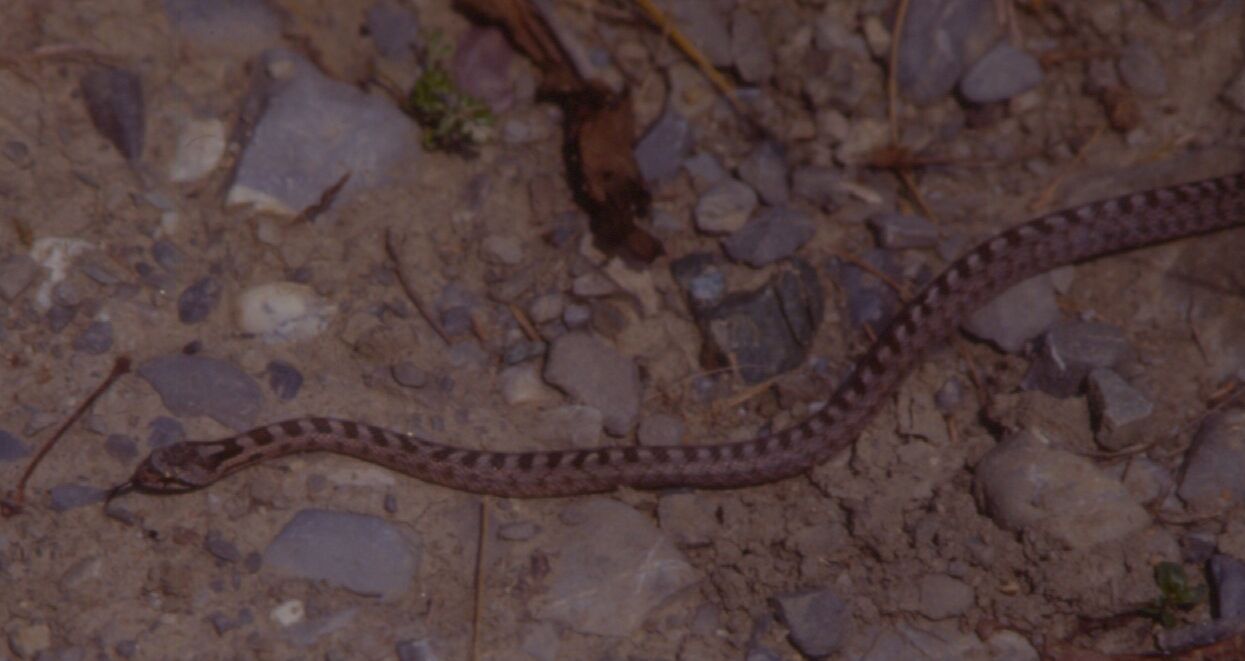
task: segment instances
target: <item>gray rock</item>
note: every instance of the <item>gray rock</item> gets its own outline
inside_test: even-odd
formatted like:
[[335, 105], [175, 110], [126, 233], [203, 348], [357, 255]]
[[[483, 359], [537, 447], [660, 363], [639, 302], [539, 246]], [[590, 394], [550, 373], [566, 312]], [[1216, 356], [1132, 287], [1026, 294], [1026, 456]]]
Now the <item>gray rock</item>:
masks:
[[732, 259], [758, 268], [790, 256], [813, 237], [816, 228], [812, 220], [805, 212], [783, 207], [765, 209], [757, 214], [741, 229], [722, 241], [723, 247]]
[[550, 549], [558, 549], [551, 556], [549, 573], [542, 590], [534, 598], [532, 609], [538, 619], [558, 622], [580, 633], [603, 636], [624, 636], [634, 633], [651, 611], [671, 596], [697, 581], [696, 572], [671, 542], [657, 530], [648, 517], [620, 502], [603, 498], [592, 498], [567, 506], [560, 518], [564, 524], [546, 532]]
[[222, 292], [222, 286], [219, 280], [213, 276], [209, 275], [201, 278], [186, 288], [179, 297], [177, 302], [179, 320], [184, 324], [191, 324], [198, 323], [206, 319], [219, 303]]
[[544, 373], [545, 380], [566, 392], [574, 399], [597, 409], [603, 414], [606, 432], [616, 436], [627, 435], [635, 425], [639, 409], [641, 387], [638, 368], [632, 358], [621, 353], [594, 335], [576, 332], [567, 334], [559, 338], [552, 344]]
[[282, 19], [279, 13], [266, 2], [244, 1], [222, 2], [218, 0], [163, 0], [163, 7], [170, 24], [180, 35], [199, 48], [211, 51], [232, 53], [244, 58], [256, 54], [262, 49], [279, 43], [282, 31]]
[[774, 74], [774, 61], [760, 20], [750, 11], [741, 6], [736, 8], [732, 18], [731, 35], [731, 51], [735, 66], [742, 80], [750, 84], [763, 84]]
[[249, 625], [254, 622], [254, 617], [250, 608], [242, 608], [235, 616], [231, 617], [220, 611], [215, 611], [210, 614], [207, 619], [219, 636], [229, 632]]
[[106, 438], [104, 444], [105, 452], [122, 464], [127, 464], [138, 456], [138, 450], [137, 441], [131, 436], [120, 434], [109, 434]]
[[26, 254], [17, 254], [0, 261], [0, 296], [11, 303], [34, 281], [40, 270], [39, 265]]
[[152, 257], [157, 264], [163, 268], [170, 271], [175, 271], [184, 260], [184, 256], [180, 250], [172, 242], [165, 239], [159, 239], [152, 244], [151, 251]]
[[418, 568], [421, 540], [412, 532], [409, 541], [402, 531], [382, 519], [362, 514], [307, 508], [295, 515], [268, 546], [264, 553], [264, 565], [282, 573], [310, 580], [321, 580], [365, 596], [397, 597], [409, 590]]
[[692, 144], [692, 125], [675, 111], [668, 111], [654, 123], [636, 145], [634, 155], [641, 175], [649, 182], [662, 182], [674, 176], [682, 165]]
[[989, 341], [1004, 351], [1014, 353], [1021, 351], [1027, 341], [1038, 336], [1058, 320], [1060, 312], [1048, 274], [1043, 274], [1023, 281], [1009, 288], [976, 310], [964, 325], [965, 330], [976, 337]]
[[258, 384], [248, 375], [229, 362], [208, 357], [173, 354], [151, 359], [138, 368], [137, 373], [156, 390], [168, 410], [178, 416], [190, 416], [205, 415], [234, 430], [243, 431], [252, 427], [262, 404], [262, 395]]
[[25, 457], [30, 454], [30, 448], [16, 436], [0, 428], [0, 462], [11, 462]]
[[919, 595], [919, 612], [930, 619], [943, 619], [963, 615], [975, 602], [975, 594], [973, 588], [959, 579], [943, 574], [928, 574], [921, 577], [918, 585]]
[[566, 304], [566, 298], [560, 293], [555, 292], [537, 297], [528, 307], [527, 312], [532, 321], [537, 324], [544, 324], [559, 319], [563, 314]]
[[691, 178], [693, 186], [698, 192], [702, 192], [731, 176], [713, 154], [702, 152], [685, 160], [682, 166]]
[[697, 203], [694, 212], [697, 228], [704, 232], [712, 234], [729, 234], [742, 228], [757, 205], [757, 195], [748, 185], [733, 178], [729, 178], [715, 185], [703, 193]]
[[431, 642], [427, 639], [420, 639], [418, 640], [406, 640], [400, 641], [396, 644], [395, 649], [399, 661], [440, 661], [441, 657], [436, 654]]
[[1033, 433], [1021, 432], [1004, 441], [988, 452], [976, 467], [976, 494], [991, 517], [1002, 527], [1017, 532], [1028, 530], [1048, 535], [1074, 549], [1083, 549], [1121, 538], [1145, 528], [1150, 523], [1150, 516], [1133, 498], [1120, 482], [1106, 475], [1084, 457], [1051, 447]]
[[318, 203], [325, 191], [338, 184], [347, 173], [350, 177], [337, 193], [338, 204], [362, 190], [393, 178], [402, 164], [408, 164], [421, 153], [417, 128], [390, 100], [366, 94], [352, 85], [326, 78], [310, 63], [287, 51], [276, 50], [265, 53], [261, 67], [274, 77], [259, 92], [264, 98], [256, 103], [263, 111], [241, 156], [227, 202], [231, 204], [251, 204], [270, 211], [293, 215]]
[[810, 657], [824, 657], [840, 651], [851, 632], [852, 620], [849, 606], [832, 590], [828, 588], [783, 594], [772, 598], [779, 616], [790, 631], [791, 642], [803, 654]]
[[698, 0], [677, 0], [663, 6], [677, 26], [690, 41], [696, 45], [715, 67], [729, 67], [732, 63], [731, 39], [725, 20], [714, 3], [708, 3]]
[[1123, 482], [1139, 503], [1150, 504], [1168, 496], [1172, 492], [1175, 481], [1170, 472], [1163, 466], [1143, 456], [1136, 456], [1130, 460], [1123, 476]]
[[155, 449], [176, 443], [185, 439], [186, 435], [184, 427], [179, 420], [166, 416], [158, 416], [149, 423], [149, 432], [146, 443], [151, 449]]
[[429, 380], [429, 374], [410, 361], [403, 361], [396, 364], [391, 367], [391, 374], [396, 383], [405, 387], [416, 388], [422, 388], [428, 384]]
[[369, 34], [378, 52], [384, 57], [393, 59], [412, 58], [417, 54], [421, 44], [418, 18], [414, 11], [389, 0], [383, 0], [372, 5], [367, 11], [365, 19]]
[[723, 268], [722, 260], [716, 255], [708, 253], [693, 253], [674, 261], [671, 265], [671, 272], [676, 281], [686, 293], [694, 311], [705, 310], [718, 304], [726, 294], [726, 278]]
[[136, 73], [126, 70], [107, 67], [96, 67], [87, 71], [79, 80], [80, 89], [90, 117], [97, 131], [112, 143], [127, 160], [134, 161], [140, 159], [143, 147], [145, 127], [145, 112], [141, 81]]
[[966, 99], [974, 103], [983, 104], [1006, 100], [1036, 87], [1041, 83], [1043, 76], [1041, 67], [1036, 58], [1004, 41], [999, 43], [971, 66], [960, 82], [960, 91]]
[[893, 249], [931, 248], [939, 243], [939, 229], [932, 222], [920, 216], [891, 212], [873, 215], [868, 222], [876, 237], [878, 243], [881, 247]]
[[910, 4], [900, 44], [897, 78], [903, 93], [916, 104], [927, 104], [942, 98], [952, 90], [970, 62], [974, 61], [994, 44], [1000, 32], [993, 0], [929, 0]]
[[591, 320], [592, 316], [592, 311], [590, 306], [579, 304], [573, 304], [567, 306], [563, 313], [562, 318], [563, 322], [569, 330], [581, 330], [587, 327]]
[[792, 185], [792, 191], [796, 197], [801, 198], [809, 204], [827, 211], [832, 211], [840, 205], [840, 196], [839, 183], [843, 176], [833, 168], [817, 166], [802, 166], [794, 170], [791, 175]]
[[790, 193], [788, 181], [788, 169], [784, 156], [777, 145], [769, 141], [760, 143], [738, 167], [738, 173], [741, 179], [753, 187], [765, 203], [772, 206], [786, 205], [790, 199]]
[[757, 383], [800, 365], [807, 355], [824, 311], [824, 296], [815, 272], [805, 262], [794, 260], [759, 289], [730, 295], [713, 308], [696, 315], [706, 343], [705, 350], [715, 357], [718, 365], [736, 365], [743, 380], [748, 383]]
[[1218, 618], [1238, 618], [1245, 617], [1245, 562], [1230, 555], [1216, 554], [1209, 561], [1208, 565], [1210, 577], [1214, 587], [1212, 592], [1216, 602], [1216, 614]]
[[218, 531], [214, 530], [209, 530], [204, 541], [204, 549], [217, 558], [225, 562], [234, 563], [240, 561], [243, 555], [233, 543], [223, 538], [222, 534]]
[[112, 348], [114, 339], [112, 324], [108, 321], [93, 321], [76, 337], [73, 343], [73, 348], [77, 351], [91, 355], [101, 355], [108, 352]]
[[452, 77], [458, 89], [486, 103], [494, 113], [503, 113], [513, 107], [517, 98], [517, 88], [512, 73], [512, 64], [515, 54], [502, 30], [495, 26], [471, 25], [460, 37], [450, 65]]
[[50, 490], [51, 508], [57, 512], [61, 512], [101, 502], [105, 499], [108, 491], [93, 486], [69, 483], [55, 486]]
[[1228, 411], [1208, 416], [1203, 422], [1195, 437], [1187, 457], [1177, 494], [1198, 514], [1211, 514], [1225, 511], [1245, 501], [1245, 411]]
[[77, 307], [69, 306], [58, 304], [54, 304], [48, 310], [45, 316], [48, 328], [53, 333], [58, 333], [64, 330], [73, 320], [77, 313]]
[[1013, 661], [1037, 661], [1038, 656], [1027, 657], [1011, 657], [991, 653], [974, 633], [962, 631], [959, 623], [953, 619], [937, 622], [901, 622], [876, 629], [866, 651], [857, 658], [861, 661], [886, 661], [915, 659], [928, 660], [995, 659]]
[[1139, 95], [1159, 98], [1167, 93], [1167, 80], [1161, 60], [1146, 43], [1134, 42], [1126, 46], [1116, 64], [1121, 78], [1125, 84]]
[[1115, 372], [1106, 368], [1097, 368], [1088, 375], [1089, 404], [1096, 426], [1096, 438], [1099, 444], [1110, 450], [1118, 450], [1143, 440], [1147, 427], [1146, 423], [1153, 411], [1154, 405], [1145, 395]]
[[0, 153], [13, 164], [23, 170], [28, 169], [34, 165], [34, 161], [31, 155], [31, 150], [27, 144], [19, 140], [14, 139], [10, 139], [5, 141], [0, 147]]
[[279, 399], [287, 401], [297, 396], [304, 381], [304, 377], [298, 369], [291, 364], [278, 360], [274, 360], [269, 362], [266, 368], [269, 388]]
[[1022, 382], [1023, 388], [1040, 390], [1056, 397], [1070, 397], [1082, 391], [1087, 376], [1092, 369], [1118, 366], [1133, 355], [1133, 350], [1122, 330], [1114, 326], [1097, 322], [1072, 320], [1056, 322], [1045, 334], [1039, 350]]
[[[867, 323], [877, 332], [884, 322], [892, 318], [898, 307], [899, 299], [893, 288], [869, 271], [847, 262], [837, 259], [833, 261], [835, 280], [845, 294], [848, 317], [853, 328], [859, 328]], [[893, 278], [903, 278], [899, 267], [891, 253], [881, 250], [873, 250], [860, 257], [874, 269]]]

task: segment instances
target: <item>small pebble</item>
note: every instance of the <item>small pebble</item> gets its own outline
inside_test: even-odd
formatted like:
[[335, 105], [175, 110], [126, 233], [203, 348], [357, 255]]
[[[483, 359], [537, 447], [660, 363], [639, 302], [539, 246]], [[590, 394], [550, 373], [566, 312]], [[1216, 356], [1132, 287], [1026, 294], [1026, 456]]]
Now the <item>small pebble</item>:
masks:
[[219, 531], [210, 530], [207, 534], [204, 543], [204, 548], [215, 557], [225, 562], [234, 563], [242, 559], [242, 555], [238, 548], [231, 542], [223, 538]]
[[176, 443], [184, 440], [186, 435], [184, 427], [181, 422], [176, 419], [165, 416], [158, 416], [149, 423], [149, 434], [147, 438], [147, 443], [150, 448], [155, 449]]
[[423, 388], [428, 384], [429, 378], [428, 374], [413, 363], [409, 361], [404, 361], [391, 366], [391, 374], [394, 380], [400, 385], [411, 388]]
[[85, 328], [74, 341], [73, 348], [77, 351], [91, 355], [101, 355], [108, 352], [112, 348], [114, 339], [111, 322], [105, 321], [94, 321]]
[[105, 438], [104, 447], [107, 454], [123, 464], [127, 464], [139, 455], [138, 447], [136, 440], [130, 436], [122, 434], [110, 434]]
[[50, 307], [45, 316], [49, 330], [53, 333], [59, 333], [71, 323], [77, 312], [77, 308], [57, 304]]
[[0, 462], [13, 461], [30, 455], [30, 449], [18, 438], [12, 434], [4, 430], [0, 429]]
[[220, 300], [222, 292], [222, 287], [218, 279], [210, 275], [198, 280], [186, 288], [179, 297], [177, 302], [179, 320], [184, 324], [192, 324], [201, 322], [206, 319], [216, 307]]
[[299, 370], [292, 365], [283, 361], [273, 360], [268, 363], [267, 368], [269, 386], [273, 393], [281, 400], [290, 400], [297, 396], [305, 379]]
[[101, 502], [105, 499], [107, 492], [102, 489], [86, 485], [74, 484], [64, 484], [53, 487], [50, 491], [51, 506], [54, 511], [61, 512], [76, 508]]
[[509, 523], [503, 525], [498, 528], [497, 533], [498, 538], [507, 541], [525, 541], [533, 538], [541, 532], [540, 526], [532, 522], [524, 521], [519, 522]]

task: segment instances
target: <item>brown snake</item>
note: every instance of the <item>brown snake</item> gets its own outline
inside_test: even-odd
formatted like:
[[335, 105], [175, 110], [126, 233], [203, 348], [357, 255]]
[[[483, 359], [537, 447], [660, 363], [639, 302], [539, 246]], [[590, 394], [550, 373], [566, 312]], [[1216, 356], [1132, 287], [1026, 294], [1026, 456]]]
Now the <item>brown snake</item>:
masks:
[[469, 492], [521, 497], [547, 497], [606, 492], [623, 486], [644, 489], [667, 487], [733, 488], [775, 481], [802, 473], [850, 445], [866, 421], [924, 352], [951, 332], [977, 306], [1015, 282], [1058, 266], [1245, 223], [1245, 172], [1232, 175], [1126, 195], [1045, 215], [997, 234], [954, 262], [902, 309], [820, 411], [789, 428], [745, 441], [709, 445], [614, 447], [600, 449], [502, 453], [454, 447], [359, 422], [321, 417], [307, 417], [266, 425], [235, 436], [208, 442], [181, 442], [154, 450], [119, 489], [172, 494], [202, 488], [233, 472], [260, 461], [298, 452], [325, 451], [356, 457], [426, 481]]

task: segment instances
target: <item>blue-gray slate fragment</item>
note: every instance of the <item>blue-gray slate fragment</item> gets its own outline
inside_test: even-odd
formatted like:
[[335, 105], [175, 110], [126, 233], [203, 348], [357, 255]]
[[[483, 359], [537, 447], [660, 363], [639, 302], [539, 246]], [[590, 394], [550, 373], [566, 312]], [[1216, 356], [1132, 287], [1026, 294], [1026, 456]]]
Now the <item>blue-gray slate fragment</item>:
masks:
[[17, 437], [7, 431], [0, 429], [0, 462], [14, 461], [30, 455], [30, 448]]
[[391, 597], [400, 595], [409, 589], [418, 567], [421, 540], [412, 534], [413, 539], [383, 519], [363, 514], [317, 509], [306, 509], [297, 514], [268, 546], [264, 554], [264, 565], [286, 574], [312, 580], [322, 580], [365, 596]]
[[167, 410], [180, 417], [205, 415], [234, 430], [243, 431], [253, 426], [262, 403], [260, 386], [251, 377], [229, 362], [209, 357], [174, 354], [155, 358], [142, 365], [137, 373], [156, 390]]
[[57, 512], [62, 512], [72, 509], [104, 501], [107, 492], [105, 490], [87, 485], [67, 483], [53, 487], [50, 491], [52, 509]]

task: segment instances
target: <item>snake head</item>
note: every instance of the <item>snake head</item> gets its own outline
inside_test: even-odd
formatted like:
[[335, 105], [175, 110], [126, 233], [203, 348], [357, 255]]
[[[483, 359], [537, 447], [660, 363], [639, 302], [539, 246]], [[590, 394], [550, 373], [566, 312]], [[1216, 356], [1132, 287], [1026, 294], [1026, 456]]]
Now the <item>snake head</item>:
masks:
[[206, 461], [205, 455], [189, 443], [181, 442], [155, 449], [136, 469], [128, 484], [134, 490], [147, 493], [160, 494], [173, 494], [189, 492], [206, 486], [215, 481], [212, 468]]

